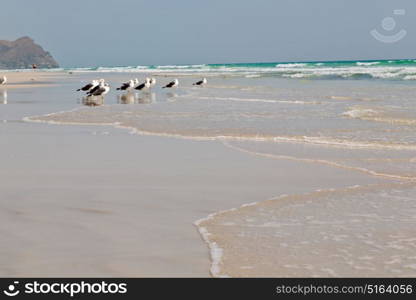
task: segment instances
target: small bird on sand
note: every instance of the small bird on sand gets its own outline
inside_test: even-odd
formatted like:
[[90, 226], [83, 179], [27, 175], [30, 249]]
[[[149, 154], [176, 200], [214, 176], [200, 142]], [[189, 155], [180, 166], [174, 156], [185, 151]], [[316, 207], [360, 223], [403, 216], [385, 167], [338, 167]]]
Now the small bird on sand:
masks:
[[203, 79], [193, 84], [195, 86], [202, 86], [206, 84], [207, 84], [207, 80], [208, 79], [204, 78]]
[[6, 76], [2, 76], [4, 77], [0, 78], [0, 85], [2, 85], [6, 84], [7, 80], [7, 77]]
[[174, 88], [178, 86], [179, 84], [179, 83], [178, 79], [175, 79], [175, 80], [169, 83], [162, 88]]

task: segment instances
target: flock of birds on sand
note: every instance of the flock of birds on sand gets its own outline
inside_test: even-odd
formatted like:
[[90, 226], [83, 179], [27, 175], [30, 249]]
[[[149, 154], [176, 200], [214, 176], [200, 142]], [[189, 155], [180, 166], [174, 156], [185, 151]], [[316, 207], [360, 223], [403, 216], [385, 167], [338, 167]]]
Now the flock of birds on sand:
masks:
[[[87, 97], [92, 96], [102, 96], [106, 95], [110, 91], [110, 87], [108, 83], [106, 83], [104, 79], [97, 80], [95, 79], [91, 82], [80, 88], [76, 90], [86, 92]], [[146, 78], [144, 82], [140, 83], [138, 79], [136, 78], [122, 84], [117, 90], [122, 91], [130, 91], [137, 90], [141, 91], [150, 89], [156, 85], [156, 78]], [[174, 80], [163, 86], [162, 88], [175, 88], [179, 86], [179, 83], [178, 79], [174, 79]], [[195, 86], [203, 86], [207, 83], [207, 79], [203, 78], [202, 80], [198, 81], [193, 84]]]
[[[80, 88], [76, 90], [86, 92], [86, 99], [95, 97], [93, 96], [98, 96], [102, 97], [110, 92], [110, 87], [108, 83], [103, 79], [95, 79], [91, 81], [91, 82]], [[136, 78], [124, 83], [116, 89], [119, 91], [125, 91], [130, 92], [134, 90], [142, 91], [151, 89], [152, 87], [156, 86], [156, 78], [147, 78], [142, 83]], [[179, 86], [179, 82], [178, 79], [174, 79], [174, 80], [163, 86], [162, 88], [175, 88]], [[207, 79], [204, 78], [192, 84], [195, 86], [203, 86], [207, 84]], [[5, 85], [7, 82], [7, 77], [3, 75], [0, 79], [0, 85]], [[88, 105], [95, 105], [97, 104], [87, 102]], [[3, 95], [5, 99], [8, 97]]]

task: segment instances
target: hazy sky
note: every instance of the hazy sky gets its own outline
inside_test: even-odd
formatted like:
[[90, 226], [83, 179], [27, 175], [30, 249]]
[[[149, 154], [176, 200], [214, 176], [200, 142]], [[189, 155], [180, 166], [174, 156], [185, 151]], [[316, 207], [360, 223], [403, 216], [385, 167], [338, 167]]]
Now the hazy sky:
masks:
[[[167, 64], [197, 64], [202, 63], [335, 60], [397, 58], [416, 58], [416, 1], [412, 0], [207, 0], [175, 0], [171, 1], [153, 0], [11, 0], [0, 2], [0, 39], [14, 39], [26, 35], [32, 37], [55, 57], [62, 66], [97, 66]], [[399, 42], [392, 44], [380, 43], [368, 33], [375, 28], [385, 34], [393, 34], [403, 29], [407, 30], [407, 36]], [[390, 32], [383, 31], [380, 21], [389, 16], [395, 17], [397, 27]], [[406, 16], [393, 15], [393, 9], [406, 9]]]

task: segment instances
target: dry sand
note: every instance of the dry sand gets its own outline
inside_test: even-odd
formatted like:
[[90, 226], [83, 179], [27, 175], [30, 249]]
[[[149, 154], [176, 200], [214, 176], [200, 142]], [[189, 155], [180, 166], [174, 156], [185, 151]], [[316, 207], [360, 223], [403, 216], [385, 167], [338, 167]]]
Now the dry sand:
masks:
[[64, 72], [49, 72], [35, 70], [35, 71], [10, 72], [4, 72], [3, 74], [0, 70], [0, 76], [7, 76], [7, 84], [0, 86], [0, 88], [14, 89], [19, 88], [32, 88], [45, 86], [49, 86], [53, 84], [57, 84], [55, 80], [67, 78], [68, 74]]

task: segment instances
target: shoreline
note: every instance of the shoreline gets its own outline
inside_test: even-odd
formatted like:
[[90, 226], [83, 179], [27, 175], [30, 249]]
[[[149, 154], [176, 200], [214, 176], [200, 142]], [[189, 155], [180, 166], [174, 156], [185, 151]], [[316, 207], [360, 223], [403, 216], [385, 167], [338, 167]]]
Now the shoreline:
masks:
[[232, 208], [225, 210], [219, 211], [212, 213], [205, 217], [195, 221], [194, 224], [196, 227], [203, 240], [207, 245], [210, 251], [211, 262], [210, 273], [212, 277], [223, 278], [228, 278], [232, 277], [226, 274], [221, 274], [221, 266], [223, 253], [223, 249], [219, 247], [215, 241], [211, 241], [210, 237], [211, 233], [204, 227], [202, 225], [203, 223], [208, 222], [212, 220], [216, 217], [229, 212], [237, 211], [237, 210], [245, 207], [252, 206], [264, 201], [277, 200], [281, 197], [284, 197], [288, 195], [283, 195], [267, 200], [262, 200], [250, 203], [243, 204], [239, 207]]
[[[220, 141], [224, 146], [237, 151], [251, 155], [274, 159], [299, 161], [311, 164], [319, 164], [366, 174], [366, 175], [394, 180], [402, 180], [411, 182], [416, 181], [416, 176], [407, 176], [378, 172], [373, 170], [344, 164], [328, 160], [321, 160], [304, 158], [300, 158], [284, 155], [276, 155], [264, 153], [258, 153], [254, 152], [234, 146], [228, 143], [230, 141], [256, 141], [258, 142], [268, 140], [261, 137], [251, 138], [224, 136], [196, 136], [166, 133], [161, 133], [153, 132], [137, 129], [136, 127], [123, 125], [119, 122], [101, 123], [74, 122], [46, 120], [42, 120], [42, 118], [54, 116], [62, 114], [75, 112], [80, 110], [83, 108], [77, 108], [67, 111], [60, 111], [38, 116], [29, 116], [22, 119], [25, 122], [42, 123], [52, 125], [64, 125], [87, 126], [111, 126], [117, 129], [123, 129], [129, 131], [129, 133], [144, 136], [154, 136], [168, 138], [180, 139], [198, 141]], [[308, 144], [309, 141], [299, 139], [283, 138], [281, 137], [277, 138], [273, 138], [273, 142], [278, 143], [291, 143]], [[338, 147], [340, 144], [327, 144], [327, 146]], [[390, 145], [387, 148], [393, 147], [393, 149], [397, 149]], [[413, 146], [409, 147], [413, 150]]]
[[[394, 188], [405, 189], [411, 189], [416, 187], [414, 183], [399, 182], [395, 183], [391, 182], [390, 183], [363, 185], [356, 185], [338, 189], [320, 189], [302, 194], [290, 195], [285, 194], [261, 201], [241, 205], [240, 207], [217, 212], [195, 222], [200, 233], [210, 249], [212, 264], [210, 271], [212, 276], [218, 278], [241, 277], [345, 277], [358, 276], [358, 274], [350, 273], [344, 270], [345, 273], [340, 273], [329, 268], [322, 268], [320, 273], [314, 274], [308, 273], [320, 265], [315, 266], [313, 261], [309, 261], [311, 265], [306, 265], [302, 273], [301, 266], [280, 264], [280, 267], [287, 268], [299, 268], [295, 273], [286, 273], [281, 269], [270, 270], [270, 267], [265, 267], [263, 262], [263, 270], [261, 265], [252, 265], [249, 267], [244, 267], [234, 261], [230, 263], [226, 260], [233, 260], [228, 257], [230, 250], [243, 245], [237, 243], [240, 237], [235, 237], [236, 241], [229, 241], [218, 233], [220, 227], [225, 228], [229, 227], [232, 232], [237, 225], [233, 221], [228, 215], [244, 215], [244, 210], [257, 209], [260, 207], [274, 207], [278, 209], [287, 206], [302, 206], [297, 201], [304, 202], [317, 201], [317, 198], [339, 194], [352, 195], [364, 192], [373, 192], [380, 188], [384, 191], [394, 190]], [[394, 269], [392, 275], [396, 272], [398, 277], [403, 277], [414, 276], [415, 265], [409, 264], [404, 270], [400, 269]], [[371, 273], [372, 268], [360, 267], [356, 266], [357, 270], [361, 270], [360, 276], [365, 277], [384, 277], [383, 273]], [[273, 227], [274, 224], [266, 224], [260, 225], [251, 225], [261, 228]], [[412, 240], [412, 234], [403, 239], [405, 242]], [[308, 248], [308, 251], [314, 252], [318, 248]], [[247, 260], [253, 262], [256, 258], [252, 257]], [[398, 275], [401, 271], [408, 272], [403, 275]], [[235, 273], [239, 270], [246, 269], [241, 273]], [[224, 269], [228, 269], [232, 274], [227, 273]], [[247, 243], [245, 243], [249, 249], [252, 246]], [[396, 245], [397, 249], [401, 249], [402, 246]], [[262, 257], [261, 252], [256, 254]], [[251, 255], [256, 252], [250, 251]], [[373, 242], [368, 244], [374, 246]], [[367, 212], [360, 212], [364, 215]], [[279, 246], [275, 250], [278, 252]], [[293, 264], [297, 260], [292, 260]], [[245, 264], [250, 264], [246, 260]], [[218, 240], [222, 241], [219, 245]], [[288, 247], [287, 244], [282, 247]], [[228, 244], [224, 241], [227, 240]]]
[[[337, 148], [364, 149], [376, 149], [399, 150], [416, 150], [416, 145], [384, 143], [386, 144], [378, 143], [358, 142], [348, 143], [347, 141], [315, 136], [263, 136], [259, 135], [243, 137], [239, 137], [228, 135], [204, 136], [176, 134], [172, 133], [153, 132], [139, 129], [132, 126], [128, 126], [120, 125], [119, 121], [106, 123], [94, 122], [74, 122], [45, 120], [35, 120], [35, 118], [50, 117], [57, 115], [71, 113], [86, 109], [82, 107], [78, 107], [74, 109], [63, 111], [54, 112], [43, 115], [28, 116], [24, 118], [27, 122], [35, 122], [58, 125], [89, 125], [98, 126], [102, 125], [107, 126], [109, 125], [118, 128], [124, 128], [135, 132], [140, 135], [148, 135], [166, 137], [185, 139], [204, 141], [213, 141], [217, 140], [222, 141], [250, 141], [284, 143], [307, 144]], [[382, 176], [382, 174], [378, 174], [375, 176]]]

